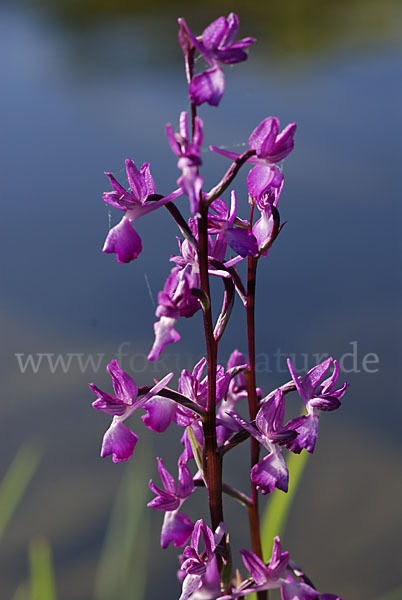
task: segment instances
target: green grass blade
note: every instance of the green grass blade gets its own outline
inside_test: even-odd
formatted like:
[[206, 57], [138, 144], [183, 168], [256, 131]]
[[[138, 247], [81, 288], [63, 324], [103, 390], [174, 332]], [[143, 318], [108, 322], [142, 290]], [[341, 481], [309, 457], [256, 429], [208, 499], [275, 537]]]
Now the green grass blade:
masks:
[[385, 594], [386, 595], [382, 595], [376, 600], [401, 600], [402, 598], [402, 586], [394, 590]]
[[261, 531], [262, 546], [264, 554], [264, 558], [270, 558], [273, 542], [273, 538], [277, 535], [282, 536], [291, 506], [293, 500], [297, 491], [307, 461], [308, 453], [304, 451], [300, 454], [289, 453], [287, 460], [287, 465], [289, 472], [289, 492], [285, 493], [277, 489], [273, 492], [263, 516]]
[[148, 495], [148, 484], [150, 469], [149, 450], [144, 443], [136, 451], [132, 460], [124, 466], [125, 471], [120, 485], [112, 512], [99, 564], [95, 584], [95, 600], [132, 600], [135, 596], [135, 600], [142, 600], [145, 594], [148, 556], [149, 522], [149, 510], [146, 506]]
[[30, 600], [56, 600], [56, 592], [51, 550], [50, 545], [45, 538], [37, 538], [31, 542], [29, 549], [30, 575], [31, 583], [31, 591]]
[[24, 443], [20, 448], [9, 467], [0, 484], [0, 540], [21, 499], [39, 464], [42, 453], [38, 446], [28, 443]]
[[17, 589], [15, 593], [12, 598], [12, 600], [30, 600], [30, 593], [27, 585], [25, 584], [21, 584]]

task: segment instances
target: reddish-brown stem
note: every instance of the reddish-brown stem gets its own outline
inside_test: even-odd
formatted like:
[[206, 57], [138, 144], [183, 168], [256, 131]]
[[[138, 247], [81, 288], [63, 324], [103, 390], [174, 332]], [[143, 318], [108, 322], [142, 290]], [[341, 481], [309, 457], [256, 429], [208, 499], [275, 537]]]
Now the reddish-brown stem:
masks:
[[[249, 364], [249, 372], [247, 377], [249, 409], [250, 421], [254, 420], [258, 410], [258, 401], [256, 387], [255, 362], [255, 300], [256, 274], [258, 258], [249, 256], [248, 261], [247, 300], [247, 328], [248, 342]], [[250, 495], [252, 503], [248, 510], [251, 539], [253, 551], [261, 558], [263, 558], [260, 533], [260, 528], [258, 498], [258, 492], [253, 482], [251, 482]], [[251, 469], [259, 461], [259, 445], [255, 437], [250, 437], [250, 463]], [[267, 596], [266, 592], [262, 591], [257, 594], [258, 600], [266, 600]], [[252, 216], [251, 214], [250, 225], [252, 222]]]
[[[223, 519], [222, 492], [222, 457], [217, 450], [216, 425], [216, 379], [217, 357], [217, 345], [214, 338], [211, 306], [210, 302], [203, 310], [204, 328], [206, 343], [208, 372], [208, 393], [207, 414], [203, 421], [203, 426], [205, 445], [209, 502], [212, 528], [214, 531]], [[210, 299], [210, 292], [208, 268], [208, 237], [207, 226], [208, 204], [201, 201], [200, 208], [200, 216], [198, 220], [199, 246], [198, 253], [201, 287], [206, 297]]]

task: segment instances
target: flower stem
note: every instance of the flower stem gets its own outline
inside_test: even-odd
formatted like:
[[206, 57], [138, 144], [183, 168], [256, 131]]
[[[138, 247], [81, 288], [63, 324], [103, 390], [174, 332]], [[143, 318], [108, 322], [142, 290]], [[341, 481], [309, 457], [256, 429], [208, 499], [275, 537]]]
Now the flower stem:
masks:
[[[247, 374], [248, 394], [250, 422], [255, 419], [258, 409], [258, 401], [256, 387], [255, 362], [255, 301], [256, 273], [258, 261], [257, 257], [248, 257], [247, 303], [247, 328], [248, 342], [249, 364], [249, 373]], [[252, 502], [248, 509], [250, 531], [253, 552], [263, 559], [260, 531], [260, 526], [258, 500], [258, 492], [253, 482], [251, 482], [250, 495]], [[259, 457], [259, 445], [257, 440], [253, 437], [250, 438], [250, 448], [251, 468], [258, 463]], [[257, 594], [258, 600], [266, 600], [267, 596], [265, 590]], [[252, 215], [250, 221], [252, 224]]]
[[[209, 501], [212, 528], [214, 531], [223, 519], [222, 492], [222, 458], [217, 448], [216, 427], [216, 380], [217, 358], [217, 344], [214, 337], [214, 331], [210, 304], [203, 309], [204, 329], [207, 353], [208, 379], [208, 391], [207, 414], [203, 421], [203, 427], [205, 444]], [[207, 227], [208, 203], [200, 201], [200, 215], [198, 219], [199, 247], [198, 253], [201, 287], [206, 297], [210, 299], [210, 290], [208, 270], [208, 236]]]

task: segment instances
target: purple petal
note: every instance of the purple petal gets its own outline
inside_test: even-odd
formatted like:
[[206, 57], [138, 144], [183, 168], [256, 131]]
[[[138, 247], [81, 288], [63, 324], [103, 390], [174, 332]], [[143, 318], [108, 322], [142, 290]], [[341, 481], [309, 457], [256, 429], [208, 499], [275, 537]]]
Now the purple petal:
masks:
[[250, 170], [247, 179], [247, 184], [248, 190], [252, 197], [258, 200], [268, 192], [271, 187], [278, 187], [282, 184], [283, 176], [281, 170], [275, 165], [264, 165], [258, 164]]
[[279, 131], [279, 120], [275, 117], [270, 116], [262, 121], [254, 130], [249, 137], [249, 148], [256, 150], [257, 156], [265, 158], [269, 152], [274, 142]]
[[267, 443], [266, 437], [264, 437], [258, 429], [249, 423], [234, 411], [227, 411], [226, 415], [227, 414], [233, 418], [236, 422], [259, 442], [263, 446], [268, 448]]
[[201, 585], [201, 575], [195, 574], [187, 574], [183, 582], [182, 587], [182, 592], [179, 600], [188, 600], [193, 594], [196, 590], [198, 590]]
[[104, 435], [101, 451], [101, 458], [112, 455], [112, 461], [115, 463], [128, 460], [132, 457], [135, 446], [138, 440], [138, 436], [119, 421], [113, 420], [111, 425]]
[[300, 453], [303, 448], [307, 450], [309, 453], [313, 453], [318, 435], [318, 422], [319, 418], [318, 415], [307, 415], [304, 419], [301, 425], [296, 428], [298, 434], [296, 438], [290, 442], [286, 444], [288, 449], [295, 453]]
[[138, 388], [134, 380], [125, 372], [120, 367], [116, 359], [114, 359], [107, 365], [107, 369], [112, 378], [113, 385], [116, 395], [124, 401], [126, 405], [131, 405], [136, 400], [138, 393]]
[[173, 128], [171, 124], [170, 123], [166, 125], [166, 133], [168, 140], [170, 146], [174, 154], [179, 157], [181, 156], [181, 148], [175, 136]]
[[221, 594], [220, 587], [220, 576], [217, 563], [216, 556], [214, 556], [211, 561], [207, 564], [206, 571], [202, 579], [202, 585], [199, 591], [199, 594], [194, 595], [194, 600], [200, 600], [208, 598], [213, 598], [217, 597]]
[[268, 567], [270, 575], [273, 579], [277, 579], [281, 577], [287, 566], [289, 561], [289, 552], [282, 552], [281, 547], [280, 540], [277, 535], [274, 539], [273, 549], [272, 556], [269, 562]]
[[322, 396], [312, 398], [308, 403], [309, 407], [313, 407], [318, 409], [322, 411], [331, 411], [335, 410], [339, 408], [341, 404], [338, 398], [334, 395]]
[[179, 41], [185, 55], [187, 50], [187, 44], [183, 32], [185, 31], [189, 39], [191, 45], [197, 49], [199, 53], [203, 55], [206, 61], [208, 61], [212, 66], [213, 62], [209, 56], [209, 53], [205, 51], [204, 45], [202, 43], [193, 33], [188, 26], [186, 22], [183, 18], [179, 18], [178, 21], [180, 27], [179, 34]]
[[146, 195], [144, 201], [147, 197], [156, 193], [155, 183], [153, 178], [150, 172], [150, 163], [147, 162], [142, 165], [140, 169], [141, 177], [142, 175], [145, 185], [145, 191]]
[[276, 140], [270, 154], [270, 158], [272, 162], [278, 162], [282, 160], [293, 150], [294, 146], [294, 135], [297, 127], [296, 123], [291, 123], [277, 136]]
[[155, 340], [151, 350], [148, 356], [148, 361], [156, 361], [167, 344], [176, 342], [180, 340], [180, 336], [173, 327], [177, 319], [162, 316], [159, 321], [154, 324]]
[[340, 369], [338, 361], [334, 360], [333, 363], [333, 372], [331, 376], [322, 382], [320, 391], [323, 393], [329, 393], [333, 391], [335, 387], [337, 380], [339, 376]]
[[164, 432], [168, 427], [175, 417], [177, 404], [172, 400], [159, 396], [155, 396], [147, 401], [143, 407], [147, 412], [147, 414], [141, 417], [147, 428], [156, 432]]
[[239, 255], [243, 257], [250, 256], [256, 256], [258, 253], [258, 244], [256, 239], [252, 232], [246, 229], [231, 227], [225, 228], [225, 238], [227, 242]]
[[206, 357], [202, 357], [194, 367], [193, 370], [192, 374], [195, 379], [198, 383], [201, 381], [202, 374], [204, 370], [207, 363]]
[[127, 263], [137, 258], [142, 249], [141, 239], [127, 218], [123, 217], [119, 224], [111, 229], [108, 234], [103, 247], [102, 252], [107, 253], [115, 253], [117, 261], [120, 263]]
[[154, 484], [150, 479], [149, 486], [152, 492], [156, 494], [156, 497], [147, 504], [148, 507], [158, 510], [163, 511], [173, 511], [179, 508], [180, 504], [180, 501], [175, 494], [164, 491]]
[[191, 494], [195, 489], [193, 478], [189, 469], [185, 464], [179, 464], [179, 471], [178, 480], [177, 493], [180, 498], [184, 499], [191, 495]]
[[250, 572], [254, 580], [257, 585], [263, 585], [266, 581], [270, 574], [269, 570], [263, 561], [256, 554], [251, 551], [247, 550], [240, 550], [244, 564], [249, 572]]
[[241, 154], [225, 150], [212, 145], [209, 146], [210, 151], [221, 155], [231, 159], [236, 160], [240, 155]]
[[320, 597], [319, 592], [306, 584], [302, 583], [289, 583], [284, 581], [282, 584], [281, 591], [282, 600], [312, 600]]
[[172, 542], [175, 548], [184, 546], [192, 533], [194, 525], [185, 514], [175, 511], [165, 512], [165, 514], [161, 532], [161, 546], [164, 550]]
[[222, 16], [214, 21], [203, 31], [202, 36], [202, 41], [204, 45], [207, 50], [214, 50], [219, 45], [223, 38], [227, 34], [228, 24], [226, 18]]
[[194, 122], [194, 131], [192, 145], [194, 150], [195, 149], [198, 153], [200, 152], [203, 140], [203, 120], [198, 116], [196, 116]]
[[310, 370], [305, 376], [302, 381], [301, 385], [305, 393], [305, 395], [309, 400], [315, 396], [315, 390], [321, 381], [328, 371], [333, 361], [334, 360], [330, 357], [321, 363]]
[[[216, 57], [221, 63], [226, 64], [233, 64], [246, 61], [248, 57], [247, 52], [243, 51], [243, 47], [246, 47], [250, 44], [245, 44], [245, 46], [237, 47], [233, 46], [229, 48], [219, 49], [216, 50]], [[252, 38], [249, 38], [251, 43]]]
[[126, 191], [114, 177], [111, 173], [105, 172], [113, 188], [113, 191], [105, 192], [103, 195], [103, 200], [107, 203], [121, 210], [126, 210], [135, 206], [135, 200], [130, 193]]
[[238, 32], [240, 23], [238, 15], [232, 12], [228, 15], [227, 22], [227, 27], [222, 41], [224, 45], [229, 46], [233, 44]]
[[216, 546], [214, 536], [211, 529], [204, 523], [203, 522], [203, 526], [201, 530], [202, 536], [204, 541], [207, 558], [209, 561], [212, 557]]
[[297, 390], [300, 396], [304, 403], [307, 403], [308, 399], [301, 384], [294, 367], [290, 359], [287, 359], [287, 365], [292, 378], [295, 384]]
[[179, 392], [191, 400], [197, 401], [196, 395], [194, 387], [196, 382], [194, 376], [187, 371], [188, 370], [183, 369], [180, 375], [179, 382]]
[[190, 203], [190, 210], [193, 215], [198, 213], [199, 209], [200, 197], [203, 183], [203, 179], [198, 173], [198, 169], [195, 167], [191, 167], [183, 170], [183, 175], [177, 180], [177, 184], [181, 187], [182, 191], [188, 196]]
[[258, 428], [264, 436], [269, 437], [270, 433], [275, 432], [281, 429], [283, 425], [284, 414], [285, 410], [285, 405], [283, 392], [278, 388], [273, 395], [266, 401], [262, 403], [261, 407], [256, 416], [256, 424]]
[[251, 479], [259, 491], [263, 494], [272, 493], [275, 488], [276, 487], [287, 493], [289, 474], [285, 462], [280, 449], [276, 448], [273, 452], [267, 456], [254, 466], [251, 471]]
[[93, 408], [94, 408], [115, 416], [122, 416], [128, 407], [124, 401], [109, 394], [101, 390], [94, 384], [90, 382], [89, 387], [99, 398], [92, 403]]
[[190, 101], [197, 105], [201, 105], [205, 102], [213, 106], [218, 106], [225, 90], [225, 81], [223, 71], [218, 67], [216, 66], [202, 73], [195, 75], [190, 84], [189, 89]]
[[176, 484], [174, 479], [172, 475], [168, 471], [165, 467], [162, 459], [158, 457], [157, 459], [158, 463], [158, 471], [162, 481], [165, 490], [175, 495], [177, 490], [176, 488]]
[[254, 224], [252, 231], [257, 241], [258, 245], [258, 249], [261, 251], [268, 243], [270, 239], [272, 232], [274, 224], [274, 220], [271, 206], [268, 204], [262, 212], [261, 218]]
[[[141, 203], [147, 198], [147, 187], [144, 178], [140, 172], [137, 168], [134, 162], [130, 159], [126, 159], [125, 163], [126, 167], [127, 176], [130, 188], [134, 199]], [[149, 162], [148, 165], [149, 168]]]

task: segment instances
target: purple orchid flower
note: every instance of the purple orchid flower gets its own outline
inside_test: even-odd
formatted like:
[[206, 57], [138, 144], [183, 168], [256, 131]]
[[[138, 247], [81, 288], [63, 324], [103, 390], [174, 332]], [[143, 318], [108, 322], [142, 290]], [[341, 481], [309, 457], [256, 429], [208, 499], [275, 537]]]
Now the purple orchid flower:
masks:
[[258, 243], [253, 233], [248, 228], [248, 222], [241, 222], [246, 226], [243, 228], [234, 226], [236, 218], [237, 204], [236, 194], [234, 190], [231, 193], [231, 202], [230, 213], [225, 204], [221, 201], [220, 205], [216, 201], [213, 203], [215, 210], [219, 210], [219, 214], [216, 217], [212, 215], [209, 220], [209, 231], [212, 233], [220, 233], [228, 244], [243, 258], [247, 256], [256, 256], [258, 253]]
[[199, 278], [197, 274], [192, 273], [191, 267], [187, 267], [183, 269], [177, 267], [171, 270], [171, 273], [165, 283], [164, 289], [158, 295], [158, 306], [155, 314], [160, 320], [154, 324], [155, 340], [151, 350], [148, 356], [148, 360], [152, 361], [156, 361], [167, 344], [176, 342], [180, 340], [180, 335], [174, 328], [176, 322], [180, 316], [189, 318], [195, 314], [201, 307], [199, 302], [191, 293], [192, 289], [198, 287]]
[[[318, 435], [318, 424], [320, 411], [329, 411], [336, 410], [340, 405], [340, 399], [344, 394], [349, 384], [345, 382], [340, 388], [336, 389], [335, 388], [339, 374], [339, 363], [331, 357], [313, 368], [306, 374], [301, 382], [290, 359], [287, 362], [290, 373], [300, 397], [305, 405], [307, 411], [307, 415], [303, 416], [300, 424], [293, 428], [299, 433], [296, 438], [286, 443], [287, 448], [295, 453], [300, 453], [304, 447], [308, 452], [313, 453]], [[323, 380], [333, 362], [333, 372], [331, 376], [323, 381]]]
[[106, 253], [115, 253], [118, 263], [127, 263], [137, 258], [142, 249], [141, 238], [130, 223], [136, 219], [166, 204], [181, 195], [182, 190], [176, 190], [169, 195], [154, 202], [148, 202], [149, 198], [155, 195], [155, 184], [151, 174], [149, 163], [144, 163], [139, 170], [131, 159], [126, 159], [125, 163], [129, 187], [129, 191], [122, 187], [111, 173], [106, 173], [114, 190], [102, 194], [104, 201], [126, 213], [119, 224], [110, 229], [105, 241], [102, 251]]
[[[257, 241], [259, 253], [263, 256], [267, 255], [269, 247], [275, 233], [275, 211], [283, 186], [284, 182], [283, 179], [281, 185], [278, 187], [269, 187], [267, 191], [256, 201], [256, 205], [262, 216], [253, 224], [252, 232]], [[279, 213], [276, 211], [278, 222], [277, 224], [278, 230], [275, 235], [281, 230], [282, 226], [279, 225]]]
[[227, 412], [238, 424], [256, 438], [259, 443], [269, 451], [268, 455], [251, 468], [250, 476], [257, 489], [263, 494], [272, 493], [275, 487], [287, 493], [288, 487], [289, 474], [279, 445], [287, 444], [297, 436], [296, 428], [303, 418], [293, 420], [283, 426], [285, 406], [283, 392], [279, 389], [261, 401], [261, 407], [257, 414], [255, 421], [255, 426], [247, 422], [234, 411]]
[[311, 600], [318, 599], [323, 600], [336, 599], [331, 595], [326, 594], [322, 595], [312, 587], [304, 582], [297, 582], [286, 570], [289, 566], [289, 552], [282, 552], [279, 537], [275, 537], [272, 555], [271, 559], [267, 565], [254, 553], [248, 550], [240, 550], [244, 564], [251, 574], [251, 578], [242, 581], [238, 587], [229, 594], [219, 597], [218, 600], [231, 600], [247, 596], [251, 594], [266, 590], [275, 589], [280, 589], [282, 600]]
[[[192, 594], [202, 586], [202, 578], [206, 575], [208, 566], [214, 559], [216, 546], [220, 541], [224, 533], [224, 527], [222, 522], [214, 534], [201, 518], [196, 523], [192, 534], [190, 546], [185, 547], [183, 554], [184, 561], [181, 565], [181, 571], [186, 573], [182, 583], [182, 592], [179, 600], [188, 600]], [[201, 537], [204, 543], [204, 548], [201, 552], [199, 548]]]
[[[179, 380], [178, 391], [189, 399], [194, 403], [204, 409], [207, 407], [208, 387], [208, 376], [203, 377], [203, 372], [207, 363], [206, 359], [204, 356], [195, 366], [191, 374], [186, 370], [182, 370]], [[186, 464], [190, 459], [194, 458], [192, 447], [188, 435], [189, 426], [198, 443], [202, 446], [204, 442], [202, 424], [199, 415], [189, 409], [182, 406], [177, 406], [175, 420], [178, 425], [186, 429], [181, 439], [184, 449], [179, 459], [180, 463]], [[226, 395], [231, 377], [231, 373], [225, 372], [223, 365], [218, 365], [216, 373], [216, 402], [219, 403]]]
[[[217, 413], [217, 439], [219, 444], [222, 444], [234, 433], [241, 430], [243, 428], [227, 413], [234, 410], [235, 405], [242, 399], [248, 397], [248, 391], [246, 378], [243, 372], [241, 372], [231, 379], [228, 386], [228, 390], [226, 395], [222, 400]], [[238, 366], [247, 366], [247, 361], [244, 355], [239, 350], [234, 350], [230, 356], [227, 365], [227, 371]]]
[[141, 418], [147, 428], [152, 431], [160, 433], [165, 431], [173, 421], [176, 415], [177, 403], [174, 401], [164, 397], [157, 395], [148, 400], [146, 404], [143, 408], [146, 410], [147, 414], [142, 416]]
[[229, 600], [246, 596], [256, 592], [272, 589], [276, 589], [281, 588], [283, 581], [282, 577], [286, 570], [289, 560], [289, 552], [282, 552], [279, 537], [275, 537], [274, 542], [272, 556], [267, 566], [261, 558], [257, 556], [254, 552], [247, 550], [240, 550], [244, 564], [251, 575], [251, 578], [245, 579], [231, 594], [227, 594], [218, 598], [218, 600]]
[[177, 165], [182, 172], [182, 176], [176, 181], [182, 191], [188, 196], [190, 203], [190, 209], [193, 214], [198, 213], [201, 192], [203, 180], [198, 171], [199, 167], [202, 163], [200, 155], [203, 138], [203, 123], [201, 118], [197, 116], [194, 121], [194, 132], [192, 141], [190, 141], [187, 112], [183, 111], [180, 115], [179, 124], [179, 132], [175, 134], [171, 124], [166, 124], [166, 132], [170, 146], [173, 152], [179, 159]]
[[94, 408], [113, 415], [113, 419], [111, 425], [104, 435], [101, 451], [101, 458], [111, 455], [114, 463], [129, 460], [132, 456], [138, 439], [137, 435], [122, 423], [141, 406], [145, 405], [147, 401], [160, 392], [169, 382], [174, 374], [170, 372], [146, 394], [138, 399], [138, 387], [132, 378], [119, 367], [117, 360], [114, 360], [106, 367], [112, 378], [114, 390], [116, 395], [114, 396], [102, 391], [93, 383], [89, 384], [90, 389], [99, 397], [92, 404]]
[[187, 466], [183, 464], [179, 464], [178, 469], [178, 485], [164, 466], [162, 459], [158, 457], [158, 469], [164, 489], [163, 490], [157, 486], [150, 480], [149, 485], [150, 489], [156, 494], [156, 497], [148, 503], [148, 506], [157, 510], [165, 511], [165, 515], [162, 527], [161, 536], [161, 547], [166, 548], [171, 541], [175, 547], [184, 546], [192, 533], [194, 525], [186, 515], [179, 512], [179, 510], [184, 501], [190, 496], [195, 489], [193, 478]]
[[[191, 596], [191, 600], [207, 600], [213, 598], [217, 598], [221, 593], [221, 582], [216, 555], [214, 555], [209, 563], [207, 564], [205, 573], [201, 578], [201, 585]], [[180, 570], [179, 573], [179, 579], [182, 578], [182, 582], [186, 576], [184, 572]]]
[[[275, 117], [270, 116], [263, 120], [252, 133], [249, 138], [249, 148], [256, 151], [256, 155], [250, 157], [247, 162], [257, 165], [248, 173], [247, 184], [250, 195], [257, 200], [266, 194], [270, 188], [280, 188], [283, 178], [280, 168], [276, 164], [285, 158], [292, 150], [294, 146], [294, 136], [296, 128], [296, 123], [291, 123], [279, 134], [279, 120]], [[210, 150], [229, 158], [235, 160], [241, 155], [214, 146], [210, 146]]]
[[199, 105], [205, 102], [213, 106], [218, 106], [225, 90], [225, 80], [220, 64], [232, 64], [242, 62], [248, 58], [245, 49], [256, 40], [250, 37], [235, 42], [239, 27], [239, 17], [234, 13], [230, 13], [227, 18], [222, 16], [214, 21], [197, 37], [192, 33], [184, 19], [179, 19], [180, 30], [179, 37], [185, 56], [189, 51], [189, 42], [191, 47], [196, 48], [211, 68], [194, 76], [190, 82], [189, 89], [189, 95], [192, 103]]
[[[191, 273], [199, 275], [199, 267], [198, 254], [196, 250], [187, 239], [183, 240], [177, 238], [178, 241], [180, 254], [178, 255], [171, 256], [170, 260], [182, 269], [189, 265], [191, 266]], [[225, 256], [227, 247], [227, 243], [222, 235], [218, 234], [215, 239], [210, 234], [208, 237], [208, 257], [216, 260], [223, 263]], [[189, 227], [196, 241], [198, 242], [198, 232], [197, 221], [193, 218], [189, 218], [188, 223]], [[229, 272], [210, 266], [209, 269], [209, 274], [222, 277], [231, 277]]]

